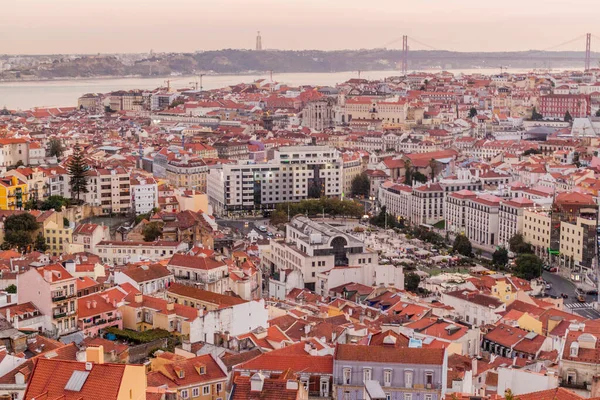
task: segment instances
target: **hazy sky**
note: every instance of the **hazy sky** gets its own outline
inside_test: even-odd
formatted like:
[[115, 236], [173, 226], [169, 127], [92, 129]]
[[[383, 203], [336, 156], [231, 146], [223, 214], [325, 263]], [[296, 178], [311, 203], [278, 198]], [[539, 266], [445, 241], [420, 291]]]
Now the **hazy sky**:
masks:
[[[599, 35], [600, 0], [370, 0], [1, 0], [0, 54], [92, 53], [166, 51], [187, 51], [229, 48], [253, 48], [257, 29], [262, 32], [263, 48], [292, 49], [338, 49], [379, 47], [406, 34], [435, 48], [462, 51], [526, 50], [548, 48], [590, 32]], [[585, 45], [583, 39], [558, 50], [583, 50]], [[599, 39], [592, 49], [600, 52]], [[411, 48], [425, 48], [413, 42]], [[388, 47], [401, 47], [401, 41]]]

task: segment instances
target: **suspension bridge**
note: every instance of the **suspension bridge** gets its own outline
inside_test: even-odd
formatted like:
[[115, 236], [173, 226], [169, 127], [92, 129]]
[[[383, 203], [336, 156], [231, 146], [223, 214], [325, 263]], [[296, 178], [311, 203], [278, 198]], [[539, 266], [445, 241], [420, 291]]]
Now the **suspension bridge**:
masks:
[[[582, 62], [585, 72], [592, 68], [592, 58], [595, 57], [597, 62], [598, 54], [592, 52], [592, 38], [596, 41], [600, 42], [600, 37], [590, 33], [586, 33], [564, 42], [539, 50], [535, 50], [515, 52], [508, 52], [489, 54], [477, 52], [456, 52], [446, 49], [440, 49], [423, 42], [411, 36], [404, 35], [382, 45], [381, 48], [387, 49], [402, 41], [401, 58], [401, 69], [403, 74], [407, 73], [410, 61], [430, 60], [449, 61], [461, 59], [466, 55], [476, 55], [491, 65], [496, 61], [522, 61], [526, 60], [553, 61], [563, 61]], [[581, 50], [567, 50], [564, 48], [575, 44], [581, 44]], [[430, 50], [428, 51], [410, 51], [413, 44], [421, 50]], [[559, 50], [562, 53], [556, 54]]]

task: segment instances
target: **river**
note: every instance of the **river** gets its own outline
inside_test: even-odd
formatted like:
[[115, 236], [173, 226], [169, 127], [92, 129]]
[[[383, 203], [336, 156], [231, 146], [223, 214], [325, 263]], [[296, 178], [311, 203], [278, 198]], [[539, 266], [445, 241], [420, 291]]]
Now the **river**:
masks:
[[[191, 82], [196, 81], [198, 77], [192, 76], [178, 76], [169, 78], [129, 78], [83, 79], [17, 82], [0, 82], [0, 108], [6, 107], [10, 109], [29, 109], [35, 107], [66, 106], [76, 106], [78, 97], [83, 94], [92, 92], [103, 93], [120, 90], [142, 89], [147, 90], [166, 85], [166, 79], [171, 79], [171, 87], [176, 88], [192, 87]], [[359, 76], [355, 71], [328, 73], [282, 73], [273, 75], [273, 80], [293, 86], [307, 85], [331, 86]], [[203, 89], [215, 89], [239, 83], [249, 83], [261, 78], [269, 79], [268, 74], [258, 73], [242, 75], [207, 75], [203, 77]], [[361, 73], [361, 78], [370, 79], [382, 79], [389, 76], [399, 75], [398, 71], [386, 70], [388, 71], [365, 71]], [[473, 73], [492, 74], [499, 73], [498, 69], [465, 69], [461, 70], [449, 70], [450, 72], [469, 74]], [[521, 73], [531, 71], [527, 69], [507, 69], [508, 73]], [[440, 72], [432, 70], [430, 72]]]

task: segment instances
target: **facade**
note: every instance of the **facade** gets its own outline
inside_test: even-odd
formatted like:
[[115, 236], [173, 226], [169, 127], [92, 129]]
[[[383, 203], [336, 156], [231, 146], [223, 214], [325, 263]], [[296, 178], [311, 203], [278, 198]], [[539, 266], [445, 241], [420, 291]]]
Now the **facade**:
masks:
[[78, 224], [72, 233], [72, 240], [73, 244], [79, 245], [83, 246], [84, 251], [97, 254], [96, 245], [101, 242], [110, 240], [110, 230], [108, 226], [93, 224], [86, 224]]
[[224, 164], [216, 168], [210, 169], [208, 178], [207, 191], [209, 202], [213, 207], [214, 213], [221, 215], [239, 212], [250, 212], [263, 209], [274, 209], [277, 204], [287, 202], [297, 202], [308, 198], [333, 197], [340, 196], [342, 187], [342, 165], [338, 151], [332, 148], [324, 146], [294, 146], [283, 147], [275, 151], [275, 158], [268, 163], [262, 164]]
[[169, 161], [166, 166], [166, 178], [172, 185], [178, 188], [183, 188], [202, 191], [201, 192], [205, 193], [207, 189], [207, 181], [208, 167], [202, 159], [198, 158], [199, 159], [185, 159], [177, 161]]
[[96, 246], [96, 254], [101, 258], [103, 262], [113, 265], [123, 265], [132, 262], [136, 262], [144, 260], [157, 261], [170, 258], [176, 253], [183, 251], [188, 249], [188, 245], [183, 242], [166, 241], [144, 242], [122, 241], [101, 241]]
[[30, 164], [29, 159], [29, 142], [23, 138], [2, 138], [0, 141], [0, 167], [4, 172], [9, 167], [16, 166], [19, 161], [26, 166]]
[[317, 274], [328, 271], [335, 267], [349, 266], [362, 267], [378, 264], [378, 256], [376, 252], [372, 252], [366, 249], [363, 242], [339, 229], [328, 224], [315, 221], [303, 216], [295, 216], [286, 226], [286, 240], [270, 240], [270, 251], [265, 253], [263, 257], [263, 268], [267, 270], [275, 281], [279, 281], [278, 276], [284, 271], [288, 276], [290, 270], [297, 270], [302, 273], [305, 286], [314, 290], [317, 279]]
[[132, 201], [133, 199], [132, 205], [137, 215], [149, 213], [158, 206], [158, 186], [156, 180], [152, 177], [139, 176], [139, 177], [131, 177], [131, 191], [133, 195]]
[[135, 265], [135, 264], [114, 272], [114, 282], [118, 285], [125, 283], [129, 283], [143, 294], [151, 294], [164, 291], [174, 280], [173, 274], [164, 266], [160, 264], [147, 264]]
[[88, 177], [88, 188], [89, 192], [84, 195], [85, 201], [90, 204], [96, 206], [101, 206], [103, 214], [107, 215], [112, 214], [121, 214], [129, 212], [131, 208], [132, 195], [130, 189], [130, 175], [124, 168], [120, 167], [112, 170], [98, 169], [89, 172]]
[[44, 228], [43, 233], [47, 245], [50, 252], [55, 256], [65, 254], [73, 240], [73, 228], [64, 225], [64, 221], [62, 217], [62, 213], [54, 213], [54, 219], [45, 222], [43, 228]]
[[458, 317], [467, 323], [475, 327], [489, 324], [493, 324], [500, 319], [500, 312], [506, 311], [506, 304], [495, 297], [483, 294], [475, 290], [457, 290], [455, 291], [442, 293], [442, 303], [449, 306], [453, 307]]
[[414, 187], [411, 205], [411, 214], [409, 219], [412, 223], [417, 225], [424, 224], [434, 224], [443, 219], [444, 203], [444, 188], [438, 183], [431, 183], [429, 182], [418, 187]]
[[58, 264], [53, 264], [35, 269], [31, 269], [20, 275], [16, 286], [19, 294], [19, 302], [23, 303], [30, 302], [34, 304], [46, 318], [44, 330], [49, 333], [56, 336], [68, 334], [77, 330], [77, 304], [76, 279], [65, 268]]
[[335, 126], [335, 108], [336, 102], [335, 98], [329, 97], [309, 102], [302, 111], [302, 125], [311, 128], [312, 130], [321, 131]]
[[19, 210], [24, 208], [24, 206], [27, 202], [29, 194], [27, 184], [26, 182], [19, 179], [15, 176], [11, 176], [4, 178], [0, 178], [0, 210]]
[[342, 179], [341, 177], [342, 184], [342, 188], [341, 188], [343, 196], [348, 196], [352, 195], [352, 181], [363, 172], [362, 167], [362, 162], [361, 158], [358, 153], [348, 155], [346, 154], [342, 155]]
[[466, 228], [465, 231], [467, 238], [473, 242], [489, 247], [498, 245], [499, 213], [500, 203], [501, 199], [492, 195], [485, 194], [469, 200], [466, 202], [465, 213]]
[[517, 233], [523, 233], [524, 219], [525, 209], [534, 207], [534, 202], [526, 197], [521, 197], [520, 197], [506, 201], [502, 201], [499, 210], [499, 221], [498, 244], [502, 245], [503, 247], [508, 248], [509, 240]]
[[[77, 298], [78, 308], [78, 328], [85, 337], [96, 337], [102, 329], [110, 327], [116, 327], [122, 330], [122, 319], [117, 306], [116, 302], [111, 299], [108, 294], [96, 293], [90, 295]], [[113, 290], [119, 290], [116, 288]]]
[[468, 190], [462, 190], [460, 191], [448, 194], [445, 199], [444, 209], [445, 227], [447, 231], [457, 234], [465, 234], [466, 228], [466, 209], [468, 201], [476, 198], [477, 196], [475, 193]]
[[174, 277], [177, 282], [195, 286], [208, 291], [221, 294], [229, 290], [229, 267], [222, 259], [213, 257], [203, 256], [196, 256], [181, 254], [174, 254], [168, 262], [167, 267]]
[[411, 399], [438, 400], [444, 398], [447, 389], [447, 355], [445, 349], [401, 348], [394, 348], [383, 346], [372, 346], [339, 344], [336, 348], [333, 364], [333, 373], [334, 379], [333, 398], [337, 400], [347, 399], [352, 400], [364, 399], [365, 386], [373, 385], [385, 393], [385, 398], [392, 400], [407, 400]]
[[591, 114], [591, 105], [589, 96], [578, 94], [549, 94], [551, 95], [541, 96], [538, 100], [538, 112], [546, 119], [563, 119], [568, 111], [573, 118], [584, 118]]
[[219, 142], [214, 144], [214, 148], [215, 148], [220, 159], [235, 160], [247, 160], [249, 155], [248, 145], [247, 143], [229, 142]]
[[551, 223], [552, 223], [549, 209], [538, 208], [531, 210], [525, 210], [523, 214], [523, 237], [526, 242], [532, 245], [535, 254], [544, 259], [548, 259], [551, 239]]

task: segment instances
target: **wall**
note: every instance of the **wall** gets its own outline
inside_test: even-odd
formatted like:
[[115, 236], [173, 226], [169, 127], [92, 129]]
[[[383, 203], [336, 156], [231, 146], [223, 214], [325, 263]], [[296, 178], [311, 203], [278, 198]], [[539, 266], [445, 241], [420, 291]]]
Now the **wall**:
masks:
[[510, 388], [513, 394], [517, 395], [546, 390], [558, 387], [558, 376], [549, 376], [521, 369], [515, 369], [500, 367], [498, 370], [498, 393], [503, 393]]
[[118, 394], [117, 400], [128, 400], [143, 399], [147, 396], [145, 392], [147, 384], [145, 367], [141, 365], [126, 365], [123, 375]]

